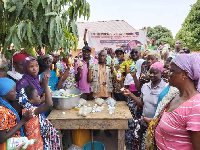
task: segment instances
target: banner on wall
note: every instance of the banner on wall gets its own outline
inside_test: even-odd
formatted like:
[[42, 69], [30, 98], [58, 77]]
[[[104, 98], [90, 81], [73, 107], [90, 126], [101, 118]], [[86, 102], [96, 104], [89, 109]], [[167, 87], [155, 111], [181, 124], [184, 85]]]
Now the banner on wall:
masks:
[[100, 33], [88, 32], [88, 45], [91, 47], [95, 48], [95, 52], [96, 51], [102, 50], [105, 46], [106, 47], [110, 48], [115, 49], [119, 48], [122, 44], [127, 44], [127, 51], [128, 53], [131, 49], [132, 48], [138, 44], [146, 45], [146, 30], [138, 30], [140, 31], [136, 31], [131, 33], [109, 34], [111, 33]]

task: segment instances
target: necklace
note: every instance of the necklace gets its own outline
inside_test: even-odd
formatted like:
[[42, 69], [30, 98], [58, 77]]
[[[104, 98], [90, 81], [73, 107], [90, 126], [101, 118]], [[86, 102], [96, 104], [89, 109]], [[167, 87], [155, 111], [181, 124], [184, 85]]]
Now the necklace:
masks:
[[156, 119], [158, 116], [162, 111], [165, 106], [166, 108], [166, 106], [170, 101], [174, 99], [177, 94], [179, 94], [179, 90], [177, 88], [170, 86], [169, 91], [166, 95], [162, 100], [163, 101], [159, 101], [161, 102], [159, 103], [157, 108], [153, 119]]

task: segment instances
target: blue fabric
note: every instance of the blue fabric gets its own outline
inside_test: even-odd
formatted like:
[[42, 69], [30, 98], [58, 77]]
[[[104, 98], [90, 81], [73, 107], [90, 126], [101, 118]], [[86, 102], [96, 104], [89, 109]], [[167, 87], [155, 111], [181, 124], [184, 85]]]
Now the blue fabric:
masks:
[[164, 97], [168, 92], [170, 87], [170, 85], [167, 85], [163, 91], [159, 94], [157, 103], [156, 108], [157, 109], [159, 103]]
[[[14, 113], [16, 114], [17, 118], [17, 122], [20, 122], [20, 118], [17, 112], [10, 104], [11, 103], [9, 103], [2, 98], [2, 96], [4, 96], [14, 87], [15, 83], [14, 81], [8, 78], [0, 78], [0, 103], [5, 107], [9, 109]], [[20, 135], [23, 136], [24, 136], [23, 129], [24, 128], [20, 127]]]
[[7, 78], [0, 78], [0, 97], [4, 96], [5, 95], [13, 88], [16, 83], [11, 79]]
[[[57, 90], [56, 85], [57, 87], [58, 81], [58, 77], [56, 76], [56, 72], [51, 70], [50, 69], [51, 75], [49, 81], [49, 86], [52, 86], [50, 87], [52, 91], [53, 91]], [[43, 72], [41, 75], [41, 79], [43, 79]], [[42, 89], [42, 94], [44, 91], [44, 89]]]

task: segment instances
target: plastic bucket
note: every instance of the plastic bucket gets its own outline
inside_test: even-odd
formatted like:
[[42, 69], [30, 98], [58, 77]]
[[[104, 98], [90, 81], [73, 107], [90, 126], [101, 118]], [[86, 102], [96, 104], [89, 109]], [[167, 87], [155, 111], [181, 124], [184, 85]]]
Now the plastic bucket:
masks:
[[[105, 150], [105, 147], [103, 143], [96, 141], [94, 141], [94, 150]], [[86, 143], [83, 147], [83, 150], [92, 150], [91, 146], [91, 142]]]

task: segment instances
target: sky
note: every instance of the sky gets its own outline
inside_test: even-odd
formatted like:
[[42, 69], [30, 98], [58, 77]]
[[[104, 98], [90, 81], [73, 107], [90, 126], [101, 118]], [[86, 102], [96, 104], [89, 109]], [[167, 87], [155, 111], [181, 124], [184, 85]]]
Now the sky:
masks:
[[[181, 28], [181, 25], [184, 21], [190, 11], [193, 4], [197, 2], [197, 0], [87, 0], [88, 3], [89, 1], [90, 6], [90, 10], [91, 12], [90, 17], [88, 21], [95, 21], [118, 20], [124, 20], [136, 29], [138, 30], [146, 26], [155, 27], [156, 25], [160, 25], [165, 27], [172, 31], [172, 34], [174, 37]], [[87, 21], [82, 18], [81, 17], [78, 21], [78, 22], [82, 22]]]

